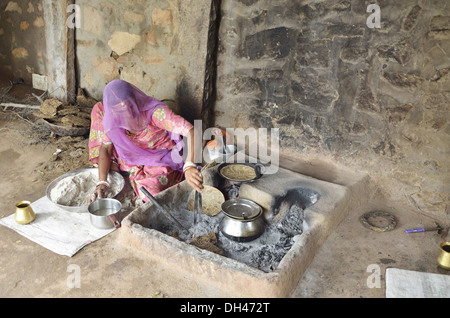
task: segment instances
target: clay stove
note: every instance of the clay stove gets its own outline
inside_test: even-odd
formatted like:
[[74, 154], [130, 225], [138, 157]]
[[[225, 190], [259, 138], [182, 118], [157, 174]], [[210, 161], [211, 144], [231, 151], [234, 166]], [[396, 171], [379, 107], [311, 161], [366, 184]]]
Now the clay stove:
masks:
[[[223, 213], [213, 217], [203, 215], [200, 222], [194, 225], [192, 212], [187, 209], [187, 202], [192, 189], [185, 181], [157, 195], [156, 199], [163, 205], [185, 226], [190, 228], [191, 235], [200, 235], [215, 231], [218, 240], [217, 246], [224, 251], [222, 255], [189, 244], [189, 237], [180, 232], [181, 241], [170, 234], [178, 229], [151, 203], [147, 203], [133, 211], [122, 223], [119, 240], [126, 246], [165, 264], [176, 272], [185, 271], [184, 279], [206, 282], [215, 292], [212, 297], [287, 297], [297, 286], [298, 282], [320, 246], [346, 215], [349, 192], [345, 187], [311, 178], [285, 169], [280, 168], [276, 174], [264, 176], [252, 183], [242, 184], [239, 190], [239, 197], [254, 201], [262, 207], [267, 226], [265, 231], [261, 237], [251, 242], [234, 242], [226, 238], [217, 228]], [[216, 166], [203, 172], [205, 183], [220, 189], [221, 185]]]

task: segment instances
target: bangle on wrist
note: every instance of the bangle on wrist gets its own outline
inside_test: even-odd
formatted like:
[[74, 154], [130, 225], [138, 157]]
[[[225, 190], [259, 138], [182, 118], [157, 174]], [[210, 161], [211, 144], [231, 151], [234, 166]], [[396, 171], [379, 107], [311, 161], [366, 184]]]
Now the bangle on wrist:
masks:
[[183, 173], [184, 173], [188, 170], [192, 168], [196, 168], [195, 169], [197, 168], [194, 166], [190, 166], [186, 167], [184, 170], [183, 168]]
[[97, 188], [99, 185], [107, 185], [105, 186], [109, 187], [109, 183], [106, 181], [98, 181], [96, 185]]
[[187, 161], [184, 165], [183, 168], [183, 173], [188, 169], [192, 167], [195, 167], [196, 169], [197, 165], [195, 163]]

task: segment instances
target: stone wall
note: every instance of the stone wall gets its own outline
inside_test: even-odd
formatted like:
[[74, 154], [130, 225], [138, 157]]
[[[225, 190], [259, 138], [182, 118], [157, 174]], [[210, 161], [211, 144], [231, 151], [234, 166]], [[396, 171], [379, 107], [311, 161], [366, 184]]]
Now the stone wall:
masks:
[[[332, 166], [350, 168], [351, 171], [368, 173], [381, 190], [375, 197], [386, 197], [427, 214], [450, 219], [449, 202], [449, 164], [450, 40], [450, 8], [447, 0], [362, 1], [358, 0], [288, 0], [280, 1], [258, 0], [222, 0], [222, 10], [218, 62], [217, 101], [215, 107], [215, 125], [222, 127], [256, 127], [279, 128], [281, 155], [294, 161], [314, 163], [320, 161]], [[366, 12], [370, 3], [379, 4], [381, 28], [369, 28], [367, 20], [373, 12]]]
[[2, 1], [0, 5], [0, 74], [9, 78], [22, 78], [26, 83], [31, 83], [33, 73], [42, 74], [46, 74], [46, 45], [42, 1], [18, 0], [13, 1]]

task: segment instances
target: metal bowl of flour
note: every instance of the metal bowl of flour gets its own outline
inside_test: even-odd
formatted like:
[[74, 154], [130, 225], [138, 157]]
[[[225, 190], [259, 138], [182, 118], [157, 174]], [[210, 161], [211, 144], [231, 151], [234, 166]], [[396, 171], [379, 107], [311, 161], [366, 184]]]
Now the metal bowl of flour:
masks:
[[[88, 168], [67, 173], [55, 179], [47, 186], [46, 193], [46, 197], [56, 206], [69, 212], [82, 213], [88, 212], [89, 201], [89, 197], [94, 191], [98, 178], [98, 168]], [[108, 175], [108, 181], [110, 184], [110, 193], [106, 196], [109, 198], [114, 198], [123, 190], [125, 183], [123, 176], [119, 173], [111, 170]]]

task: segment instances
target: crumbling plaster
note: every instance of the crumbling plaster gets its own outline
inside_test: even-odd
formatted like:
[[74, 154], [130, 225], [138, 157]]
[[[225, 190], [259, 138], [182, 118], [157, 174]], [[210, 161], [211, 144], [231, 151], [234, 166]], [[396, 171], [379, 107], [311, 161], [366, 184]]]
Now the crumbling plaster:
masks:
[[119, 78], [131, 82], [148, 94], [165, 101], [174, 110], [192, 122], [194, 119], [207, 118], [208, 106], [204, 102], [204, 94], [209, 95], [204, 81], [209, 81], [206, 65], [210, 57], [208, 47], [211, 21], [210, 17], [216, 5], [216, 1], [188, 1], [184, 0], [156, 1], [90, 1], [80, 0], [76, 2], [81, 7], [81, 26], [76, 30], [77, 66], [79, 86], [85, 89], [94, 98], [101, 99], [104, 86], [113, 79]]

